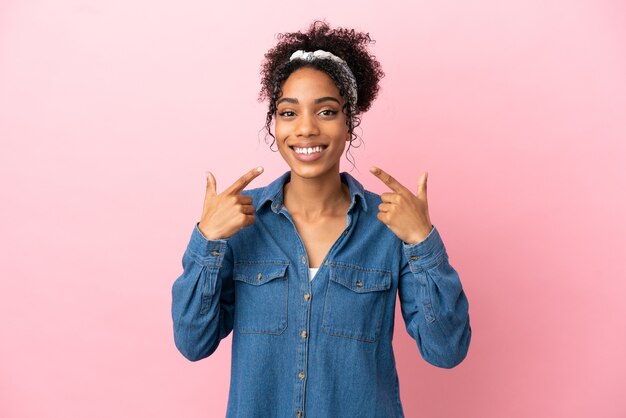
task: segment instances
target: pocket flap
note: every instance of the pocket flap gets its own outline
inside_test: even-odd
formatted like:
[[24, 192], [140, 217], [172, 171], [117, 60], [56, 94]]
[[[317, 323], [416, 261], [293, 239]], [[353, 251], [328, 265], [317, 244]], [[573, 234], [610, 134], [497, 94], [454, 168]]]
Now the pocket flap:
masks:
[[340, 284], [357, 293], [361, 293], [386, 290], [390, 288], [391, 280], [391, 271], [375, 269], [366, 269], [361, 267], [351, 266], [345, 264], [331, 263], [330, 268], [330, 280]]
[[269, 282], [277, 278], [284, 277], [288, 266], [288, 262], [263, 262], [243, 263], [239, 262], [234, 264], [233, 272], [233, 279], [236, 280], [245, 282], [252, 285], [261, 285]]

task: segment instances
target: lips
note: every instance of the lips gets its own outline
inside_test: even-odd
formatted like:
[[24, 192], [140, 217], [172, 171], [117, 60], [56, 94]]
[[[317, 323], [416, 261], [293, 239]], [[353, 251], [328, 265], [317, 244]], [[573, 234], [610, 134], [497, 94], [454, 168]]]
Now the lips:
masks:
[[322, 156], [327, 146], [322, 144], [297, 144], [290, 146], [294, 154], [296, 159], [300, 161], [308, 162], [316, 160]]
[[295, 147], [295, 146], [291, 148], [297, 153], [300, 154], [311, 154], [317, 152], [321, 152], [324, 147], [320, 146], [306, 147]]

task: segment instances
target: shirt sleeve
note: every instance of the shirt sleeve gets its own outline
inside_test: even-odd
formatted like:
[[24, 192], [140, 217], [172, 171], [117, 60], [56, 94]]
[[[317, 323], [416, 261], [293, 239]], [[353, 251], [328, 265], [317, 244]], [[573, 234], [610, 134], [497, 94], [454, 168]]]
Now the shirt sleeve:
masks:
[[415, 341], [422, 356], [429, 363], [439, 367], [451, 368], [457, 365], [466, 357], [471, 337], [471, 332], [468, 309], [468, 301], [462, 287], [458, 273], [449, 263], [446, 250], [437, 229], [433, 226], [432, 230], [424, 240], [416, 244], [402, 244], [402, 263], [398, 290], [400, 299], [402, 315], [408, 332]]
[[172, 314], [175, 344], [179, 351], [189, 360], [196, 361], [209, 356], [216, 350], [220, 341], [232, 331], [234, 308], [234, 285], [232, 279], [232, 252], [226, 240], [207, 240], [200, 231], [196, 222], [188, 245], [182, 259], [183, 272], [174, 282], [172, 288]]

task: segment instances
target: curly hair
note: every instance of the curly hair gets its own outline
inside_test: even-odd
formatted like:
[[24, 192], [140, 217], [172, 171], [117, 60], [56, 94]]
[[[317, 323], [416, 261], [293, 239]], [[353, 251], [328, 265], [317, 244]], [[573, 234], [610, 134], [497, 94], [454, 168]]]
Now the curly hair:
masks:
[[[278, 34], [278, 44], [267, 52], [261, 68], [262, 86], [259, 96], [259, 101], [269, 100], [269, 105], [265, 126], [266, 131], [273, 139], [271, 146], [277, 140], [269, 128], [276, 112], [276, 103], [282, 94], [282, 85], [293, 72], [303, 67], [310, 67], [325, 72], [335, 82], [344, 101], [343, 111], [346, 116], [346, 121], [351, 138], [346, 154], [348, 154], [353, 141], [358, 137], [353, 130], [360, 125], [360, 114], [368, 110], [378, 93], [380, 80], [384, 75], [380, 64], [375, 57], [368, 52], [367, 45], [374, 42], [367, 33], [357, 32], [353, 29], [339, 28], [331, 29], [328, 24], [322, 21], [314, 21], [306, 33], [298, 32]], [[328, 51], [344, 60], [352, 71], [357, 83], [357, 103], [349, 103], [348, 97], [351, 86], [349, 77], [339, 64], [329, 59], [319, 59], [310, 61], [300, 60], [290, 61], [290, 56], [297, 50], [313, 51], [318, 50]]]

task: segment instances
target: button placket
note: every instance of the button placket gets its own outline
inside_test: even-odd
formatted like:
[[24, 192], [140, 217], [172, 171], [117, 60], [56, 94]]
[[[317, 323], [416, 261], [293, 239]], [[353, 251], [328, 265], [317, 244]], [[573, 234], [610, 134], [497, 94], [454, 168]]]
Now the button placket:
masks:
[[[300, 366], [300, 371], [297, 376], [297, 378], [300, 384], [302, 405], [296, 405], [303, 408], [306, 396], [306, 390], [305, 392], [306, 384], [307, 371], [309, 364], [308, 352], [309, 340], [309, 323], [308, 323], [310, 315], [311, 306], [310, 302], [312, 295], [310, 283], [307, 279], [308, 289], [303, 294], [304, 303], [301, 305], [303, 308], [303, 314], [301, 326], [299, 334], [301, 344], [298, 346], [302, 348], [302, 359], [303, 361]], [[299, 417], [304, 415], [303, 409], [298, 409]], [[303, 263], [308, 261], [303, 255], [302, 259]]]

